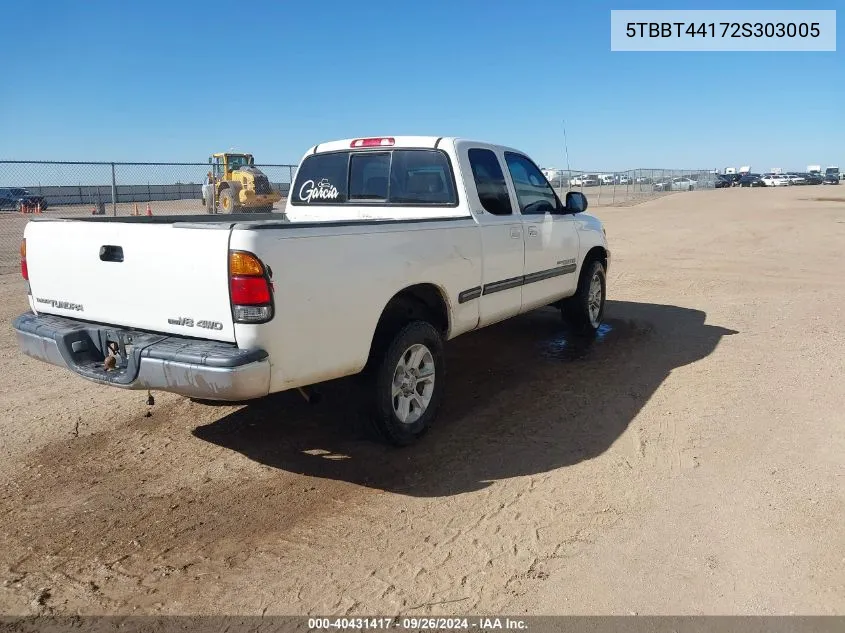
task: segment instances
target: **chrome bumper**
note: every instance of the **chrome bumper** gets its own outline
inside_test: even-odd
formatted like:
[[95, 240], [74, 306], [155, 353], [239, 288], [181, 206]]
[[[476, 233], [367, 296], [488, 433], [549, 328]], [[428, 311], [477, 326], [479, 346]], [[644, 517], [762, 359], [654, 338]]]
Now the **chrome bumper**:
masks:
[[[163, 391], [207, 400], [240, 401], [261, 397], [269, 394], [270, 376], [270, 361], [264, 350], [241, 350], [234, 344], [192, 339], [103, 326], [50, 315], [39, 315], [29, 312], [16, 318], [13, 323], [21, 352], [31, 357], [70, 370], [91, 381], [125, 389]], [[110, 344], [117, 346], [116, 366], [108, 371], [103, 362]]]

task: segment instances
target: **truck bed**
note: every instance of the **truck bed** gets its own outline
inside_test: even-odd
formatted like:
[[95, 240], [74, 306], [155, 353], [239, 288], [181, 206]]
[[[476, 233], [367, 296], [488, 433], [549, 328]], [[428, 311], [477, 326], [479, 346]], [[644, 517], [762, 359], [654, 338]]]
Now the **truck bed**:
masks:
[[89, 216], [61, 218], [57, 217], [35, 217], [30, 219], [31, 222], [81, 222], [152, 225], [171, 224], [181, 228], [217, 229], [248, 228], [290, 228], [339, 227], [346, 226], [427, 223], [447, 221], [453, 219], [470, 220], [469, 214], [458, 214], [442, 217], [367, 218], [328, 220], [289, 220], [282, 214], [274, 214], [270, 217], [248, 213], [241, 214], [213, 215], [209, 214], [144, 216]]

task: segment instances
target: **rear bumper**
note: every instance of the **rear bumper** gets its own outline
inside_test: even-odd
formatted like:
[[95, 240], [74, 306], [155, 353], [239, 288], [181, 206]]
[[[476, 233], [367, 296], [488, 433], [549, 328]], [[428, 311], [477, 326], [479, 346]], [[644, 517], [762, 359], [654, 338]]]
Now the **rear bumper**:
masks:
[[[163, 391], [203, 399], [227, 401], [242, 401], [265, 396], [269, 393], [270, 365], [268, 354], [262, 350], [241, 350], [234, 344], [193, 339], [104, 326], [51, 315], [38, 315], [28, 312], [14, 319], [13, 324], [21, 351], [28, 356], [70, 370], [91, 381], [126, 389]], [[104, 362], [110, 344], [117, 348], [116, 367], [107, 371]]]

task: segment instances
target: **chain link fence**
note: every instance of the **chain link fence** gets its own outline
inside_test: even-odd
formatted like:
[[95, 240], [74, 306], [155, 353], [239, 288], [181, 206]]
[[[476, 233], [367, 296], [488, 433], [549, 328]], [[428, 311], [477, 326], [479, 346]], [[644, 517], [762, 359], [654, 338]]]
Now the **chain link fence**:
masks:
[[[135, 215], [191, 215], [208, 213], [211, 209], [203, 194], [212, 193], [212, 206], [217, 213], [221, 211], [214, 187], [202, 188], [213, 165], [206, 163], [60, 162], [56, 161], [0, 161], [0, 272], [9, 272], [19, 265], [19, 247], [26, 223], [38, 214], [56, 217], [76, 217], [90, 215], [124, 216]], [[273, 205], [272, 212], [281, 213], [296, 169], [294, 164], [256, 164], [257, 168], [267, 177], [269, 188], [282, 198]]]
[[581, 191], [588, 199], [590, 206], [630, 206], [668, 193], [685, 192], [716, 188], [716, 169], [685, 170], [671, 169], [638, 169], [623, 171], [609, 171], [553, 170], [545, 170], [547, 177], [563, 199], [566, 191], [573, 190]]
[[[109, 163], [0, 161], [0, 213], [16, 212], [23, 215], [36, 211], [39, 204], [41, 212], [70, 217], [79, 215], [98, 214], [117, 216], [134, 214], [136, 205], [145, 209], [148, 203], [154, 215], [188, 214], [205, 213], [202, 187], [212, 167], [207, 163]], [[271, 188], [286, 198], [296, 166], [281, 164], [254, 165], [267, 176]]]
[[[210, 163], [156, 163], [21, 161], [0, 161], [0, 272], [10, 272], [19, 266], [19, 247], [27, 221], [37, 213], [55, 217], [76, 217], [90, 215], [126, 216], [131, 215], [188, 215], [221, 212], [221, 201], [215, 197], [210, 202], [205, 194], [214, 191], [214, 187], [202, 187], [213, 168]], [[549, 180], [563, 198], [569, 189], [581, 190], [587, 197], [591, 206], [618, 206], [634, 204], [650, 198], [672, 192], [714, 188], [715, 176], [712, 170], [637, 169], [623, 172], [545, 170]], [[256, 166], [267, 178], [270, 188], [282, 198], [273, 205], [272, 213], [281, 213], [297, 168], [293, 164], [261, 164]]]

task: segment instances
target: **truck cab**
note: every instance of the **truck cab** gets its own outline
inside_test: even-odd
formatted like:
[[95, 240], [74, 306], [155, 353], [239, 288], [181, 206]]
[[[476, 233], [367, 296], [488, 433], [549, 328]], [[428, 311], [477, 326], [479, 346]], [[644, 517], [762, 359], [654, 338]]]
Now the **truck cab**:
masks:
[[215, 180], [231, 180], [233, 176], [233, 172], [245, 167], [254, 167], [254, 158], [252, 154], [234, 153], [216, 153], [209, 157], [209, 162], [212, 166], [212, 175]]

